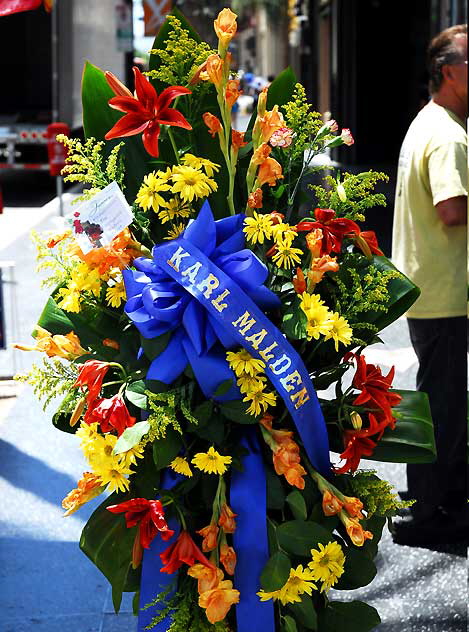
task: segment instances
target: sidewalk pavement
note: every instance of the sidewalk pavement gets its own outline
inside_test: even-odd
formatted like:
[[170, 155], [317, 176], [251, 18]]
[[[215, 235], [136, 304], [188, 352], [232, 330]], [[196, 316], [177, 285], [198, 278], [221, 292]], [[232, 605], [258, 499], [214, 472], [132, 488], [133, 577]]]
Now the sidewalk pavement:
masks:
[[[75, 437], [54, 430], [50, 421], [52, 410], [44, 413], [28, 387], [19, 386], [16, 398], [3, 399], [0, 380], [0, 492], [2, 500], [0, 520], [0, 607], [2, 632], [61, 632], [65, 627], [77, 632], [133, 632], [137, 624], [131, 612], [130, 599], [125, 599], [119, 616], [114, 615], [108, 582], [79, 549], [78, 542], [81, 530], [99, 498], [68, 518], [62, 518], [61, 500], [74, 486], [85, 467]], [[386, 532], [377, 558], [378, 572], [376, 579], [366, 588], [348, 593], [336, 592], [333, 599], [361, 599], [375, 606], [384, 621], [376, 630], [380, 632], [459, 632], [467, 629], [467, 589], [466, 552], [453, 545], [444, 552], [396, 546]], [[0, 261], [11, 260], [16, 264], [16, 293], [19, 318], [16, 324], [15, 341], [30, 342], [30, 333], [46, 300], [47, 292], [39, 289], [39, 278], [35, 271], [34, 248], [28, 237], [31, 226], [37, 222], [37, 230], [61, 230], [55, 201], [40, 209], [7, 208], [0, 218]], [[385, 345], [377, 345], [367, 350], [368, 360], [381, 363], [385, 370], [396, 364], [395, 385], [399, 388], [414, 388], [416, 361], [408, 337], [405, 322], [402, 318], [384, 331]], [[16, 361], [11, 350], [0, 351], [0, 375], [10, 375], [15, 370], [25, 371], [40, 355], [15, 351]], [[405, 466], [364, 461], [365, 466], [375, 469], [399, 489], [405, 488]], [[12, 331], [13, 323], [7, 319], [7, 334]], [[6, 302], [11, 301], [11, 294], [6, 291]]]

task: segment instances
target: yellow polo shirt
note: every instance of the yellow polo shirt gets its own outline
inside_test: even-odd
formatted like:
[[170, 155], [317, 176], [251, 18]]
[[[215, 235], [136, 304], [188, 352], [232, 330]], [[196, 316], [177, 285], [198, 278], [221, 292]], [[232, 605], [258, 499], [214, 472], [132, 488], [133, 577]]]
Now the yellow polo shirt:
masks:
[[421, 295], [405, 315], [411, 318], [438, 318], [462, 316], [467, 315], [467, 230], [466, 226], [446, 226], [439, 217], [435, 205], [444, 200], [459, 196], [467, 196], [468, 179], [467, 150], [467, 134], [463, 123], [455, 114], [431, 101], [419, 113], [410, 126], [401, 148], [399, 159], [394, 215], [392, 257], [393, 263], [421, 289]]

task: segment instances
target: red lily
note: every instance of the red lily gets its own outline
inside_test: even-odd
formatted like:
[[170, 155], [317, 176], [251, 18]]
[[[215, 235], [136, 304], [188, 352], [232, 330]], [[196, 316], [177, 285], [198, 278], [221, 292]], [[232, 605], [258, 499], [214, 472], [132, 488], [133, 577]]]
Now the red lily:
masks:
[[371, 456], [377, 443], [365, 435], [367, 431], [351, 431], [347, 430], [344, 437], [345, 449], [340, 455], [340, 458], [346, 460], [346, 462], [342, 467], [335, 470], [338, 474], [344, 473], [349, 471], [354, 472], [358, 467], [362, 456]]
[[81, 365], [77, 379], [73, 387], [82, 387], [86, 386], [88, 389], [88, 394], [86, 398], [89, 407], [95, 400], [98, 396], [101, 389], [104, 378], [109, 368], [109, 363], [96, 360], [89, 360]]
[[356, 244], [369, 259], [373, 253], [382, 257], [384, 254], [379, 247], [377, 239], [375, 232], [370, 230], [371, 231], [363, 231], [358, 234], [356, 238]]
[[371, 364], [367, 364], [363, 355], [358, 355], [349, 352], [344, 358], [346, 361], [353, 356], [357, 363], [356, 373], [352, 381], [353, 386], [362, 392], [355, 399], [353, 404], [358, 405], [368, 405], [375, 409], [374, 416], [380, 421], [386, 422], [386, 425], [393, 424], [394, 420], [391, 409], [398, 404], [402, 398], [399, 394], [388, 392], [391, 387], [395, 371], [393, 366], [387, 375], [383, 376], [379, 367]]
[[321, 246], [320, 256], [333, 252], [340, 253], [342, 245], [342, 241], [344, 237], [350, 234], [360, 234], [360, 228], [356, 223], [349, 219], [335, 217], [336, 213], [333, 209], [324, 209], [316, 208], [315, 213], [316, 221], [304, 220], [298, 223], [296, 227], [296, 231], [309, 232], [314, 229], [319, 228], [323, 231], [323, 236]]
[[155, 536], [160, 533], [163, 540], [168, 540], [174, 535], [174, 531], [169, 528], [166, 522], [163, 506], [159, 500], [148, 500], [144, 498], [135, 498], [116, 505], [108, 506], [107, 510], [113, 513], [125, 513], [126, 527], [131, 528], [139, 524], [139, 538], [141, 546], [148, 549]]
[[122, 397], [118, 393], [109, 399], [100, 399], [95, 406], [88, 410], [84, 418], [85, 422], [89, 424], [99, 422], [101, 430], [105, 433], [116, 430], [119, 437], [123, 433], [125, 429], [135, 424], [136, 418], [131, 416]]
[[105, 135], [106, 140], [134, 135], [142, 133], [143, 144], [148, 153], [154, 157], [158, 157], [158, 141], [160, 133], [160, 125], [178, 126], [191, 131], [192, 127], [182, 114], [169, 106], [174, 99], [185, 94], [191, 94], [190, 90], [181, 86], [172, 86], [165, 89], [159, 96], [154, 88], [138, 68], [134, 66], [133, 70], [135, 78], [135, 97], [122, 94], [122, 90], [116, 91], [115, 81], [108, 83], [118, 95], [109, 100], [109, 105], [115, 109], [126, 113]]
[[209, 568], [215, 568], [213, 564], [208, 560], [194, 542], [190, 535], [187, 531], [182, 531], [176, 541], [159, 555], [164, 565], [161, 569], [161, 572], [172, 574], [181, 567], [184, 562], [189, 566], [193, 566], [196, 560]]

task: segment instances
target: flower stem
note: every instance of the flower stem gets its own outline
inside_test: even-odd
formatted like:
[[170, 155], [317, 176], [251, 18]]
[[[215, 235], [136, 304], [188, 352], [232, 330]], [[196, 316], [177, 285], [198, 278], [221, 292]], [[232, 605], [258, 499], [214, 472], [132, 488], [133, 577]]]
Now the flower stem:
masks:
[[171, 127], [168, 127], [168, 135], [174, 152], [177, 164], [179, 164], [179, 153], [177, 147]]

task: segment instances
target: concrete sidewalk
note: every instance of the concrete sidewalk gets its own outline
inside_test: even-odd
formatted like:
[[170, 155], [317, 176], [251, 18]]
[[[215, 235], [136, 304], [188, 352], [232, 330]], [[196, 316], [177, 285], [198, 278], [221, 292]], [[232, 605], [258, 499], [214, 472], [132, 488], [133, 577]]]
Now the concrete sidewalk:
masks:
[[[59, 432], [52, 427], [49, 414], [43, 413], [30, 388], [20, 388], [17, 399], [0, 399], [0, 492], [2, 500], [0, 528], [1, 541], [0, 564], [0, 631], [5, 632], [61, 632], [65, 628], [78, 632], [131, 632], [137, 627], [127, 598], [124, 602], [122, 612], [117, 618], [114, 614], [107, 581], [78, 548], [80, 532], [97, 501], [67, 519], [62, 518], [61, 500], [73, 487], [85, 468], [78, 445], [74, 436]], [[395, 546], [389, 535], [385, 533], [378, 559], [378, 575], [369, 587], [340, 597], [362, 599], [378, 608], [383, 621], [378, 632], [459, 632], [467, 629], [467, 577], [465, 551], [454, 548], [439, 552]], [[56, 207], [52, 204], [44, 209], [5, 209], [5, 216], [0, 216], [0, 236], [5, 237], [7, 222], [10, 238], [1, 242], [0, 259], [15, 261], [19, 320], [16, 324], [15, 340], [30, 342], [30, 333], [47, 298], [47, 292], [39, 290], [39, 279], [35, 271], [35, 251], [27, 236], [32, 224], [39, 222], [35, 228], [60, 230]], [[413, 388], [416, 364], [404, 323], [401, 319], [384, 332], [385, 344], [367, 350], [370, 361], [396, 365], [396, 387]], [[31, 363], [39, 358], [38, 354], [18, 352], [15, 363], [11, 350], [0, 351], [0, 375], [10, 375], [13, 370], [26, 370]], [[400, 489], [405, 488], [404, 466], [376, 464], [368, 460], [365, 466], [376, 469]], [[8, 321], [8, 332], [14, 323]]]

